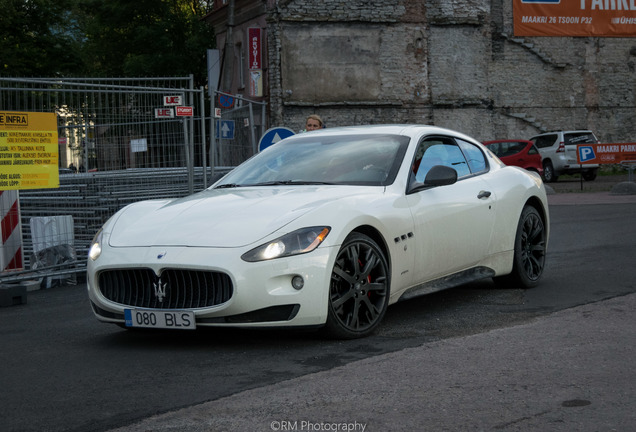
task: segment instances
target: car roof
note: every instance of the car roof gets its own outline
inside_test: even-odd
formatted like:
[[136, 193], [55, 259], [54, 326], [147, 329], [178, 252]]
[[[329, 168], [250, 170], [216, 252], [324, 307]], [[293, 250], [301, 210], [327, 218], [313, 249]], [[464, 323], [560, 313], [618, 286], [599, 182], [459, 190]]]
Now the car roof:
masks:
[[528, 143], [532, 144], [532, 142], [528, 140], [524, 139], [503, 139], [501, 140], [495, 140], [485, 141], [481, 142], [485, 145], [487, 145], [497, 143], [517, 142], [520, 142], [528, 144]]
[[577, 133], [594, 133], [590, 130], [554, 130], [556, 131], [551, 131], [542, 133], [540, 134], [535, 135], [530, 139], [540, 136], [553, 134], [564, 133], [562, 134]]
[[293, 139], [305, 136], [309, 134], [320, 136], [345, 135], [370, 134], [391, 134], [411, 136], [428, 135], [450, 135], [470, 141], [475, 141], [475, 139], [456, 130], [430, 125], [408, 124], [383, 124], [381, 125], [368, 125], [346, 126], [320, 129], [313, 131], [294, 135], [286, 139]]

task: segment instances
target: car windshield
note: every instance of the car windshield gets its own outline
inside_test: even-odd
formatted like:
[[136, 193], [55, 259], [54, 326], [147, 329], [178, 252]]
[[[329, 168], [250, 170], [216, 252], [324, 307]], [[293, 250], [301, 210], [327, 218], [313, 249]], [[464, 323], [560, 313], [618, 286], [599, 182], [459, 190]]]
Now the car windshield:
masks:
[[367, 135], [317, 136], [309, 135], [285, 140], [264, 150], [237, 167], [220, 181], [214, 188], [225, 188], [247, 186], [287, 185], [300, 184], [336, 184], [382, 186], [390, 184], [394, 181], [407, 148], [409, 140], [407, 136], [393, 135]]

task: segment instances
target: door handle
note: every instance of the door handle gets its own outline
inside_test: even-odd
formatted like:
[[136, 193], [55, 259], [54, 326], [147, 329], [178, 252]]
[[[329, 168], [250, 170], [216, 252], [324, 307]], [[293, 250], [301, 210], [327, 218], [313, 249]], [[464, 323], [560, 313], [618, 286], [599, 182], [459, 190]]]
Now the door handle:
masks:
[[480, 191], [477, 197], [480, 199], [489, 198], [492, 192], [483, 190], [481, 191]]

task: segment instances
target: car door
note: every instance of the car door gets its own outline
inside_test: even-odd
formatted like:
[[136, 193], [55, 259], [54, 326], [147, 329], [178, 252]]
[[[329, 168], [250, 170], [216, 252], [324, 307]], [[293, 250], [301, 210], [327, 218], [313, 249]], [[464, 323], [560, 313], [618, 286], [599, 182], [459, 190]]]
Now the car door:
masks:
[[414, 281], [421, 282], [437, 278], [475, 266], [488, 254], [493, 227], [496, 202], [496, 197], [482, 177], [489, 170], [483, 151], [473, 144], [443, 136], [425, 138], [419, 145], [413, 168], [414, 181], [422, 182], [427, 171], [434, 165], [444, 165], [454, 168], [458, 173], [458, 180], [454, 184], [429, 188], [406, 195], [414, 222], [416, 242], [416, 261]]

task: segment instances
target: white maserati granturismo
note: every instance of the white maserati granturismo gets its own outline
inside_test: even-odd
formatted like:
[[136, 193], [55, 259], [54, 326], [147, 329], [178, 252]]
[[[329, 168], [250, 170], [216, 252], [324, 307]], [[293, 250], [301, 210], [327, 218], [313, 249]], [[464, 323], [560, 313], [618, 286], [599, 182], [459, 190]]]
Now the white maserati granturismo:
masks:
[[549, 232], [549, 216], [545, 188], [538, 174], [505, 165], [479, 142], [459, 132], [427, 125], [386, 125], [325, 129], [291, 136], [258, 153], [205, 190], [184, 198], [143, 201], [127, 206], [111, 217], [97, 234], [90, 248], [87, 269], [88, 292], [94, 313], [99, 320], [127, 327], [190, 329], [204, 326], [278, 327], [318, 327], [339, 339], [367, 336], [378, 327], [389, 305], [401, 300], [485, 278], [493, 278], [504, 286], [527, 288], [537, 285], [544, 271]]

